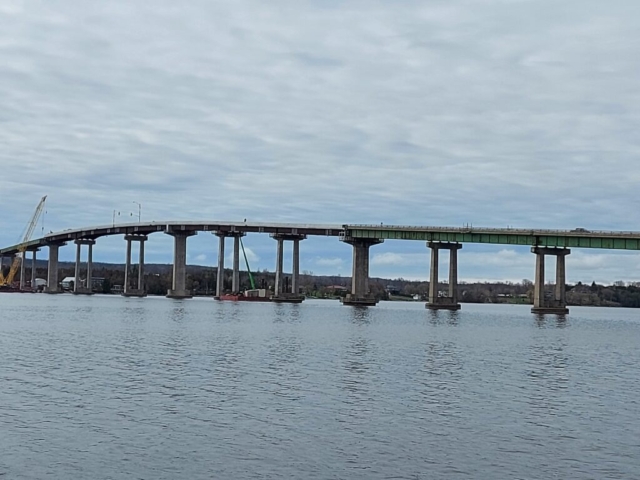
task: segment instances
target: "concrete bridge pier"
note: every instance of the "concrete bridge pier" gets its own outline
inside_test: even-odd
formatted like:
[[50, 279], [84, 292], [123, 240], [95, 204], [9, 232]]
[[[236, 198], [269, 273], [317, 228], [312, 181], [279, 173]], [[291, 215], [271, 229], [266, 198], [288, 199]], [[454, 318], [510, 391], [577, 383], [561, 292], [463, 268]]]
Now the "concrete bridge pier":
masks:
[[24, 291], [26, 287], [26, 251], [22, 251], [20, 255], [21, 260], [20, 271], [19, 290]]
[[168, 298], [183, 299], [192, 298], [191, 292], [186, 290], [186, 254], [187, 238], [195, 234], [195, 232], [189, 231], [171, 231], [166, 233], [174, 237], [174, 256], [173, 269], [172, 288], [168, 290], [166, 297]]
[[354, 238], [346, 237], [340, 240], [353, 246], [352, 282], [351, 293], [347, 294], [342, 300], [343, 305], [362, 306], [376, 306], [377, 300], [369, 293], [369, 250], [371, 246], [383, 243], [384, 240], [372, 238]]
[[[275, 280], [274, 293], [270, 300], [280, 303], [301, 303], [304, 299], [304, 295], [299, 294], [299, 247], [300, 241], [306, 239], [306, 235], [300, 234], [272, 234], [271, 236], [277, 241], [276, 264], [276, 276]], [[284, 241], [289, 241], [293, 242], [291, 289], [289, 292], [285, 291], [284, 284], [283, 259], [284, 254]]]
[[232, 273], [232, 285], [231, 292], [237, 294], [240, 290], [240, 239], [247, 234], [243, 232], [233, 232], [221, 231], [213, 233], [219, 237], [218, 262], [216, 284], [216, 290], [215, 299], [219, 299], [224, 293], [225, 244], [225, 242], [227, 237], [232, 237], [234, 240], [233, 248]]
[[[149, 238], [145, 235], [127, 235], [124, 237], [127, 242], [125, 272], [124, 287], [122, 295], [126, 297], [145, 297], [146, 293], [144, 283], [144, 244]], [[132, 242], [139, 242], [139, 252], [138, 271], [137, 288], [131, 288], [130, 269], [131, 271], [131, 262]]]
[[240, 289], [240, 239], [246, 234], [239, 232], [233, 232], [230, 236], [234, 237], [234, 244], [232, 274], [232, 293], [239, 293]]
[[[431, 250], [430, 279], [428, 301], [426, 308], [433, 310], [459, 310], [461, 307], [458, 301], [457, 251], [463, 247], [458, 243], [428, 242], [427, 245]], [[448, 296], [439, 296], [439, 249], [449, 250], [450, 259], [449, 264], [449, 273]]]
[[224, 291], [224, 267], [225, 261], [224, 257], [225, 253], [225, 241], [226, 237], [225, 233], [221, 232], [215, 232], [214, 234], [219, 237], [218, 260], [217, 272], [216, 285], [216, 290], [215, 299], [219, 299], [223, 295]]
[[[94, 239], [79, 239], [74, 241], [76, 245], [76, 261], [75, 265], [74, 288], [73, 294], [93, 295], [92, 288], [92, 249], [96, 242]], [[84, 285], [81, 285], [80, 276], [81, 250], [83, 245], [88, 245], [88, 251], [86, 271], [86, 280]]]
[[284, 237], [280, 236], [273, 236], [272, 238], [276, 239], [277, 243], [276, 262], [275, 278], [274, 287], [274, 297], [278, 297], [282, 294], [283, 284], [283, 267], [284, 245]]
[[[565, 257], [570, 254], [570, 249], [562, 248], [536, 247], [532, 247], [531, 251], [536, 255], [536, 266], [534, 286], [534, 300], [532, 313], [546, 314], [568, 314], [569, 310], [566, 304], [566, 280]], [[554, 291], [551, 297], [546, 297], [544, 288], [545, 282], [545, 255], [552, 255], [556, 257], [556, 282]]]
[[32, 254], [31, 275], [30, 284], [31, 290], [35, 292], [37, 290], [36, 285], [36, 278], [37, 270], [36, 266], [37, 260], [37, 252], [40, 250], [37, 248], [31, 250]]
[[57, 294], [62, 292], [58, 284], [58, 268], [59, 248], [67, 243], [59, 243], [57, 244], [48, 244], [49, 252], [48, 264], [47, 279], [47, 286], [44, 292], [51, 294]]

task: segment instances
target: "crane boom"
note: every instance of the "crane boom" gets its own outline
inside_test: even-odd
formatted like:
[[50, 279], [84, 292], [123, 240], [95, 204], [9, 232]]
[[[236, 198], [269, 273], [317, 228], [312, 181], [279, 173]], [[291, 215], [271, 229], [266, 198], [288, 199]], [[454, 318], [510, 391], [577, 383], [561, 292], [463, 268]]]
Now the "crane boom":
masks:
[[243, 244], [241, 237], [240, 238], [240, 243], [245, 261], [247, 269], [252, 290], [256, 288], [255, 285], [254, 279], [251, 271], [249, 265], [246, 253]]
[[20, 245], [18, 247], [18, 254], [15, 255], [8, 274], [5, 278], [0, 270], [0, 287], [6, 287], [11, 285], [19, 267], [22, 259], [23, 262], [26, 249], [26, 244], [30, 239], [41, 215], [44, 207], [47, 196], [45, 194], [41, 199], [37, 206], [35, 211], [26, 229]]

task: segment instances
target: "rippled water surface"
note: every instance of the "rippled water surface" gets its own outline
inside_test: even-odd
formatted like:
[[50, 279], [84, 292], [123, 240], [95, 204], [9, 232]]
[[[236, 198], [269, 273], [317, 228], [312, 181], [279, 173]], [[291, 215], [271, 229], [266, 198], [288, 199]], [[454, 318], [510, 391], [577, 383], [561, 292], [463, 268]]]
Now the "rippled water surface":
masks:
[[245, 479], [249, 478], [362, 479], [499, 479], [570, 479], [640, 478], [640, 310], [573, 308], [567, 319], [535, 317], [526, 306], [463, 305], [463, 311], [431, 313], [418, 303], [383, 303], [371, 309], [355, 309], [330, 301], [307, 301], [301, 305], [219, 303], [209, 299], [177, 300], [1, 294], [0, 300], [0, 478], [14, 479]]

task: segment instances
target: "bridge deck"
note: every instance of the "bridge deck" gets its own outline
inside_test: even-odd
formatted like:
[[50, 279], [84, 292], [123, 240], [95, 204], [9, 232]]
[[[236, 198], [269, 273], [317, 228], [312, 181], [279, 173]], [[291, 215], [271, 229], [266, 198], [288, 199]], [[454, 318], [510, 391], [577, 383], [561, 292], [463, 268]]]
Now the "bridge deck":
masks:
[[370, 238], [400, 240], [414, 240], [423, 241], [496, 244], [575, 248], [592, 248], [634, 250], [640, 250], [640, 232], [626, 231], [590, 231], [585, 229], [563, 230], [459, 227], [396, 226], [386, 225], [346, 225], [343, 235], [353, 238]]
[[[632, 250], [640, 250], [640, 232], [626, 231], [591, 231], [583, 229], [565, 230], [457, 227], [384, 225], [267, 223], [215, 221], [167, 221], [163, 222], [130, 223], [79, 228], [52, 233], [24, 244], [29, 250], [52, 244], [67, 242], [82, 238], [96, 238], [112, 235], [166, 233], [182, 231], [189, 232], [224, 232], [300, 234], [311, 236], [323, 236], [401, 240], [517, 245], [574, 248], [590, 248]], [[0, 255], [10, 255], [17, 253], [19, 244], [0, 249]]]
[[[59, 232], [55, 232], [22, 244], [28, 249], [33, 249], [51, 244], [61, 243], [83, 238], [97, 239], [104, 236], [132, 234], [141, 234], [146, 235], [158, 232], [165, 232], [169, 233], [182, 231], [189, 232], [232, 232], [280, 234], [298, 234], [312, 236], [331, 236], [338, 237], [343, 229], [342, 225], [326, 224], [268, 223], [221, 221], [162, 221], [164, 222], [134, 223], [128, 223], [70, 229]], [[17, 253], [21, 243], [0, 249], [0, 255], [11, 255]]]

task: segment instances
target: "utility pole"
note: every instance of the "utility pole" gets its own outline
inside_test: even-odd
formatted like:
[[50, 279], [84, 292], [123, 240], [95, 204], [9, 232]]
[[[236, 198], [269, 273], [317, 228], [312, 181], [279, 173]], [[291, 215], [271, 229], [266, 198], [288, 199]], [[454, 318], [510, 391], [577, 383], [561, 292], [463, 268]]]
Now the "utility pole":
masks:
[[138, 205], [138, 223], [141, 223], [141, 204], [138, 202], [134, 201], [132, 202]]

